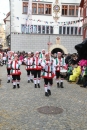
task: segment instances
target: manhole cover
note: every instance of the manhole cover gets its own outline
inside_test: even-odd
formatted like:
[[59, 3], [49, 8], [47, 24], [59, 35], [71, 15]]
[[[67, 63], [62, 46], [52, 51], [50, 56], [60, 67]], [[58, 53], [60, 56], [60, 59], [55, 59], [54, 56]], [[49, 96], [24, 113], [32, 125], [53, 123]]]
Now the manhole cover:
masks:
[[62, 110], [64, 109], [52, 106], [43, 106], [45, 107], [41, 107], [37, 109], [38, 111], [39, 112], [45, 114], [60, 114], [64, 111]]

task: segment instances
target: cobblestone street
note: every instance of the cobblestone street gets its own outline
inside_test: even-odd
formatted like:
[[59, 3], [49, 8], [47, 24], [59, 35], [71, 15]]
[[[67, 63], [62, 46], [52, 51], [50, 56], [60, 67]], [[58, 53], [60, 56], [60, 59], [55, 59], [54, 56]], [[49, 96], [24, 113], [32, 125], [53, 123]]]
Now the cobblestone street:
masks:
[[[44, 93], [44, 88], [43, 79], [41, 79], [41, 88], [34, 88], [34, 84], [32, 83], [27, 83], [27, 75], [24, 66], [21, 66], [22, 73], [21, 78], [20, 89], [16, 88], [17, 89], [13, 89], [13, 87], [12, 83], [7, 84], [7, 76], [6, 67], [5, 65], [2, 67], [0, 67], [0, 73], [2, 81], [2, 84], [0, 88], [0, 130], [87, 130], [87, 88], [80, 88], [78, 85], [74, 84], [70, 84], [66, 82], [68, 81], [64, 81], [64, 88], [57, 88], [55, 79], [54, 78], [54, 83], [51, 89], [52, 95], [48, 97], [45, 97]], [[45, 106], [51, 106], [58, 107], [63, 109], [63, 113], [54, 115], [50, 114], [43, 114], [39, 113], [37, 109]]]

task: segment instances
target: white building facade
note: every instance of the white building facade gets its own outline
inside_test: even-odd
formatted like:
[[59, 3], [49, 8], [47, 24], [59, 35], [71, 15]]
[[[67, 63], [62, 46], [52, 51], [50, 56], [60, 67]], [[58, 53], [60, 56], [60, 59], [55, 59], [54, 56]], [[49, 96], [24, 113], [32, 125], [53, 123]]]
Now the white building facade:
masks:
[[[30, 14], [28, 12], [28, 4], [29, 0], [10, 0], [11, 14], [11, 35], [11, 50], [14, 49], [15, 51], [20, 49], [21, 44], [19, 42], [18, 49], [16, 43], [18, 42], [16, 41], [23, 42], [18, 39], [24, 38], [23, 39], [27, 37], [32, 37], [30, 36], [35, 35], [36, 38], [38, 36], [37, 44], [39, 41], [40, 37], [47, 35], [54, 38], [54, 35], [62, 37], [63, 36], [64, 36], [68, 37], [73, 36], [73, 38], [77, 36], [80, 40], [75, 42], [75, 44], [82, 40], [82, 31], [81, 22], [78, 22], [79, 19], [82, 19], [82, 10], [80, 10], [80, 17], [78, 17], [79, 12], [78, 7], [79, 9], [80, 0], [67, 0], [67, 3], [66, 0], [59, 0], [57, 4], [57, 0], [33, 0], [32, 3], [32, 15]], [[24, 44], [23, 49], [26, 48], [25, 46], [27, 45], [27, 47], [31, 48], [32, 50], [32, 46], [30, 47], [31, 43], [32, 44], [30, 40], [29, 42], [29, 39], [26, 39], [25, 43], [21, 43]], [[57, 9], [60, 8], [60, 10], [58, 14], [55, 13], [56, 8]], [[15, 43], [14, 40], [14, 36], [13, 34], [17, 35], [17, 39], [15, 36]], [[39, 44], [39, 50], [40, 50], [42, 45]], [[45, 49], [47, 49], [47, 45], [45, 46], [43, 45]], [[28, 48], [24, 50], [28, 52]], [[46, 43], [42, 43], [45, 44], [47, 44], [48, 40]], [[18, 34], [20, 34], [19, 38], [18, 35]], [[58, 19], [56, 22], [56, 18]], [[32, 42], [36, 42], [36, 39], [35, 41]], [[28, 13], [29, 15], [29, 17], [28, 17]], [[28, 21], [28, 18], [30, 19]], [[79, 32], [78, 30], [79, 27]], [[35, 49], [34, 51], [36, 51]], [[62, 42], [62, 39], [61, 40]], [[21, 49], [22, 51], [22, 48]]]

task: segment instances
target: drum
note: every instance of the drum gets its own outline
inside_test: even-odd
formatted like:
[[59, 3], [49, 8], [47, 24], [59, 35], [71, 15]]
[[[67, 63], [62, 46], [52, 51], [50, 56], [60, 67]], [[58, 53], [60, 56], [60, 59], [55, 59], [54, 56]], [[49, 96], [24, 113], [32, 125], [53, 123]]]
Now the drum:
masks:
[[66, 74], [67, 70], [65, 69], [61, 69], [60, 72], [60, 74], [66, 76]]

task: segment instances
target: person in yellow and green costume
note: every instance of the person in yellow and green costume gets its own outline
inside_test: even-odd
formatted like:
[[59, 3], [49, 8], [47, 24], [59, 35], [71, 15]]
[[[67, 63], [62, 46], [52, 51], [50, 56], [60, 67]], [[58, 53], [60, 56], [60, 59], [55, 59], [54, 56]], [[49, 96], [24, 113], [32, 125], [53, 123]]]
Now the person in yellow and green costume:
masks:
[[74, 74], [70, 75], [69, 80], [69, 82], [75, 82], [81, 73], [81, 67], [76, 64], [75, 67], [72, 72]]
[[83, 85], [79, 86], [82, 87], [86, 88], [87, 86], [87, 66], [85, 66], [85, 67], [82, 79]]

